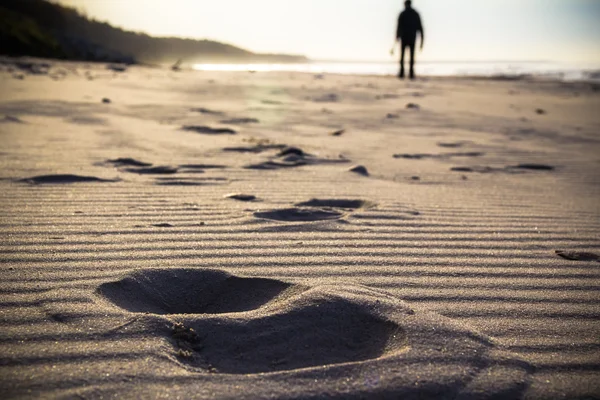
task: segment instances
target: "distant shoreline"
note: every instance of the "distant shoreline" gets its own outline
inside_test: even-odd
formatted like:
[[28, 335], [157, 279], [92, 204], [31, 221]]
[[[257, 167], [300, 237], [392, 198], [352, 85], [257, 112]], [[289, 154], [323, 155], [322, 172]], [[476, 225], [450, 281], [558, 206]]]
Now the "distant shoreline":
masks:
[[[245, 63], [183, 64], [180, 72], [187, 73], [193, 72], [222, 73], [268, 73], [272, 74], [287, 73], [315, 75], [315, 79], [324, 79], [329, 75], [356, 76], [381, 78], [386, 77], [390, 78], [395, 77], [396, 63], [384, 63], [389, 69], [388, 73], [376, 73], [351, 69], [354, 64], [335, 63], [339, 66], [345, 66], [346, 70], [324, 70], [323, 66], [329, 66], [333, 64], [322, 64], [313, 61], [304, 63]], [[567, 77], [558, 73], [549, 74], [537, 73], [439, 73], [428, 73], [427, 64], [423, 63], [418, 70], [423, 71], [418, 75], [418, 80], [438, 80], [505, 81], [540, 82], [554, 82], [580, 84], [600, 85], [600, 74], [598, 70], [587, 71], [581, 70], [576, 72], [581, 76]], [[107, 69], [117, 71], [121, 69], [125, 72], [129, 67], [170, 70], [171, 65], [166, 63], [138, 63], [130, 65], [106, 62], [67, 60], [24, 56], [18, 57], [4, 56], [0, 55], [0, 67], [35, 75], [49, 73], [53, 70], [60, 70], [61, 66], [68, 69], [84, 64], [97, 65], [106, 65]]]

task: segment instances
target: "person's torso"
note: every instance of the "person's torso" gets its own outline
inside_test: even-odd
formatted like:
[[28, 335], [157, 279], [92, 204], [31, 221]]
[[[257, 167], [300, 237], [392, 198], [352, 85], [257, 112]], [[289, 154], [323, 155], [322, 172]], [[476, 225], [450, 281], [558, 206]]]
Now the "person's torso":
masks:
[[405, 10], [400, 14], [400, 37], [404, 39], [413, 40], [416, 38], [417, 32], [421, 29], [420, 24], [420, 18], [418, 13], [413, 9]]

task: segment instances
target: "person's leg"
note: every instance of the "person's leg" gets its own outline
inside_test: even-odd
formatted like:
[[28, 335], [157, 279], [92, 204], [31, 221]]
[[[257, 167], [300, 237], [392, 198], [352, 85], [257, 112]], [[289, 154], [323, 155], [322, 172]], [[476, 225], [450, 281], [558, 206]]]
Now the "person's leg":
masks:
[[415, 79], [414, 65], [415, 59], [415, 42], [413, 42], [409, 45], [410, 49], [410, 79]]
[[404, 67], [405, 49], [405, 45], [404, 41], [401, 40], [400, 43], [400, 69], [398, 77], [402, 79], [405, 77]]

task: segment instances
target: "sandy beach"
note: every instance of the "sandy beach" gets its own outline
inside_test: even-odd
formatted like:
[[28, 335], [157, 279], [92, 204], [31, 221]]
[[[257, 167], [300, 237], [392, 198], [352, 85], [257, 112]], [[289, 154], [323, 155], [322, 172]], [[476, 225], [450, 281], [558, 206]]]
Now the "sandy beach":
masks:
[[600, 398], [600, 85], [591, 83], [512, 79], [423, 78], [410, 83], [382, 77], [290, 73], [174, 71], [136, 66], [119, 73], [101, 64], [47, 62], [51, 67], [19, 69], [5, 59], [0, 72], [0, 233], [0, 398], [398, 399], [571, 399]]

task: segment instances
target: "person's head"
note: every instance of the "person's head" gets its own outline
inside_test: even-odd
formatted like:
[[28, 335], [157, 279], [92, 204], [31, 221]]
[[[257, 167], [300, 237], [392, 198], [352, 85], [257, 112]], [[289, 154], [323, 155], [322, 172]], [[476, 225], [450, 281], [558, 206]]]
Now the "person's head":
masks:
[[410, 0], [406, 0], [405, 3], [404, 2], [406, 8], [408, 9], [412, 7], [412, 1]]

